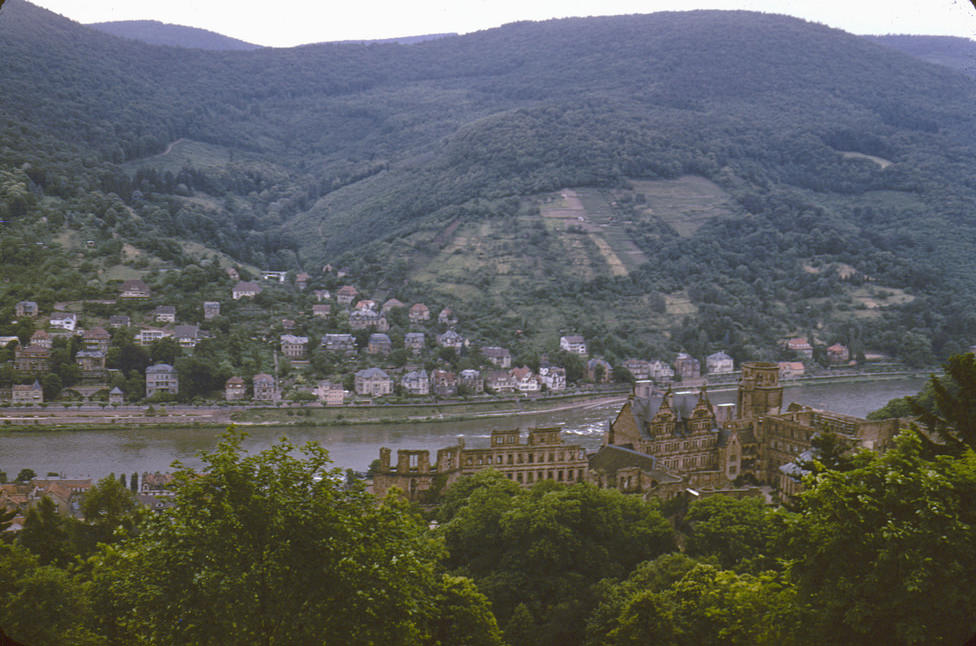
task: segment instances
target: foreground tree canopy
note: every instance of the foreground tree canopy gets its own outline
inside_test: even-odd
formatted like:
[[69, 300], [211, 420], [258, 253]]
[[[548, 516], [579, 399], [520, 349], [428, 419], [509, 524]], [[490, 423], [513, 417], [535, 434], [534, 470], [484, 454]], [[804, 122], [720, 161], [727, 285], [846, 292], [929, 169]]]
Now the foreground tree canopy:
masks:
[[300, 450], [302, 458], [293, 457], [296, 448], [284, 440], [258, 455], [243, 457], [240, 434], [229, 434], [214, 453], [204, 455], [203, 475], [185, 468], [177, 474], [178, 486], [174, 509], [156, 518], [133, 542], [104, 550], [97, 561], [94, 592], [103, 632], [119, 643], [266, 644], [323, 644], [340, 634], [345, 644], [499, 644], [498, 630], [483, 596], [465, 579], [443, 576], [437, 571], [438, 544], [427, 535], [421, 518], [394, 497], [380, 504], [360, 487], [343, 488], [339, 470], [332, 469], [325, 449], [311, 443]]
[[[300, 449], [283, 440], [263, 452], [248, 456], [240, 433], [231, 430], [213, 452], [204, 454], [201, 470], [179, 469], [173, 508], [150, 517], [133, 506], [132, 493], [113, 477], [100, 481], [83, 500], [84, 522], [60, 516], [48, 500], [29, 513], [24, 530], [0, 544], [0, 629], [29, 646], [133, 644], [366, 644], [510, 646], [764, 644], [780, 646], [814, 644], [960, 645], [976, 632], [971, 578], [976, 564], [976, 452], [965, 443], [938, 443], [941, 434], [907, 429], [886, 453], [861, 452], [813, 470], [788, 509], [720, 496], [663, 504], [580, 483], [572, 485], [543, 481], [525, 490], [493, 470], [464, 478], [445, 492], [433, 529], [417, 510], [394, 495], [380, 502], [332, 466], [324, 449], [312, 443]], [[971, 398], [949, 365], [944, 380], [949, 396], [925, 399], [948, 437], [963, 438]]]

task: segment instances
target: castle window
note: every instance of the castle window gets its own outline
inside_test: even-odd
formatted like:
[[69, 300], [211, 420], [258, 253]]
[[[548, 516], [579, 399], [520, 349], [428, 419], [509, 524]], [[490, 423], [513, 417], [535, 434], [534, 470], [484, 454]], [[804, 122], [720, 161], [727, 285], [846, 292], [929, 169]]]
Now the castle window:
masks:
[[528, 456], [528, 463], [530, 463], [530, 464], [534, 462], [534, 455], [533, 453], [529, 453]]
[[418, 456], [415, 454], [413, 454], [409, 456], [409, 464], [410, 468], [417, 468], [418, 466]]
[[524, 483], [523, 482], [523, 473], [519, 472], [517, 475], [517, 482], [520, 484]]
[[514, 459], [513, 454], [508, 454], [507, 457], [507, 464], [510, 465], [514, 464]]
[[521, 453], [519, 453], [517, 459], [517, 463], [519, 464], [523, 464], [524, 462], [524, 455]]
[[563, 481], [564, 477], [564, 472], [563, 470], [559, 470], [557, 474], [557, 480], [561, 482]]

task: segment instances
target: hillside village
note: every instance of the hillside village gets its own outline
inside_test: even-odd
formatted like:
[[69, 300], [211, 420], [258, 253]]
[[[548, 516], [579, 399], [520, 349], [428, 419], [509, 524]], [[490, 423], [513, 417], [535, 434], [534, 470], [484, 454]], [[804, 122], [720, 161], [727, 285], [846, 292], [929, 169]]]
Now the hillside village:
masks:
[[[91, 401], [112, 404], [179, 401], [187, 403], [228, 402], [262, 406], [284, 401], [317, 402], [333, 407], [358, 402], [456, 398], [496, 394], [533, 396], [611, 383], [650, 379], [659, 384], [732, 383], [737, 373], [733, 358], [720, 350], [699, 359], [681, 351], [672, 358], [627, 358], [613, 363], [590, 352], [586, 337], [568, 332], [541, 356], [523, 348], [516, 329], [510, 344], [521, 352], [465, 334], [465, 325], [448, 305], [403, 302], [394, 296], [361, 293], [348, 273], [326, 265], [316, 278], [305, 272], [264, 271], [257, 277], [232, 267], [211, 270], [206, 296], [195, 302], [170, 288], [181, 280], [176, 271], [154, 274], [155, 288], [141, 278], [121, 281], [117, 298], [52, 304], [45, 312], [34, 300], [19, 301], [12, 307], [0, 338], [0, 401], [19, 406], [58, 401]], [[784, 379], [799, 377], [823, 364], [814, 360], [814, 347], [803, 337], [783, 340], [780, 373]], [[830, 366], [846, 366], [852, 362], [847, 347], [836, 344], [818, 350]]]

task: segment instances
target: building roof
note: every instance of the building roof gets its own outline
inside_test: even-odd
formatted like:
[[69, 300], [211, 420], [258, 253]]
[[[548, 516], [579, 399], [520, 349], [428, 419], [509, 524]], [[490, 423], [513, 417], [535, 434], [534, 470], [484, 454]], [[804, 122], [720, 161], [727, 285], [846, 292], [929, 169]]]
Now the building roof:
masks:
[[383, 370], [374, 367], [366, 369], [357, 372], [355, 376], [362, 379], [373, 379], [378, 378], [385, 379], [389, 379], [389, 377]]
[[173, 329], [173, 336], [180, 338], [195, 338], [199, 336], [199, 327], [195, 325], [176, 325]]
[[139, 279], [131, 279], [124, 281], [122, 287], [123, 291], [130, 291], [137, 290], [148, 291], [149, 288], [145, 282]]
[[266, 373], [256, 373], [252, 378], [252, 383], [267, 383], [269, 382], [273, 383], [274, 379], [272, 376]]
[[146, 374], [152, 373], [175, 372], [175, 369], [172, 365], [164, 363], [157, 363], [146, 368]]
[[680, 483], [682, 479], [657, 467], [656, 457], [616, 445], [604, 445], [595, 453], [588, 456], [588, 460], [590, 469], [606, 474], [612, 478], [619, 469], [636, 467], [650, 476], [659, 483]]

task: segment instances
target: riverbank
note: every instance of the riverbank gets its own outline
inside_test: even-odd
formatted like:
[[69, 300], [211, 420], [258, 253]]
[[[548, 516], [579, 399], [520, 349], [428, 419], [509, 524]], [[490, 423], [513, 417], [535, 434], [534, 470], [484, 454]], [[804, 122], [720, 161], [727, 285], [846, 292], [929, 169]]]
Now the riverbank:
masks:
[[[225, 428], [231, 424], [249, 427], [267, 426], [282, 427], [319, 427], [386, 424], [411, 424], [446, 423], [495, 418], [519, 417], [577, 409], [605, 407], [625, 402], [630, 391], [622, 390], [589, 392], [534, 398], [523, 398], [328, 407], [319, 405], [285, 404], [275, 407], [207, 406], [128, 406], [104, 408], [98, 406], [78, 407], [54, 403], [44, 407], [7, 408], [0, 410], [0, 429], [7, 431], [30, 430], [108, 430], [122, 428], [143, 428], [164, 430], [170, 428]], [[886, 372], [859, 373], [849, 372], [807, 376], [781, 381], [786, 390], [821, 384], [861, 384], [928, 377], [932, 370], [895, 370]], [[736, 390], [737, 382], [708, 385], [709, 392], [722, 393]]]
[[[313, 426], [248, 424], [243, 448], [253, 453], [263, 450], [285, 436], [298, 447], [313, 441], [326, 448], [337, 467], [364, 470], [378, 457], [379, 448], [429, 450], [432, 456], [440, 449], [454, 444], [463, 436], [467, 446], [478, 448], [489, 446], [492, 430], [536, 427], [561, 427], [566, 440], [589, 451], [599, 450], [609, 421], [619, 412], [624, 393], [604, 394], [608, 403], [599, 406], [600, 398], [549, 403], [562, 411], [523, 410], [521, 416], [512, 416], [513, 406], [496, 408], [494, 416], [458, 421], [438, 418], [434, 421], [339, 424]], [[156, 416], [153, 426], [125, 425], [94, 426], [91, 421], [70, 431], [34, 425], [11, 432], [0, 423], [0, 467], [10, 473], [29, 466], [38, 473], [60, 472], [66, 477], [99, 478], [112, 473], [169, 471], [175, 459], [192, 468], [200, 466], [199, 452], [213, 450], [226, 426], [189, 423], [189, 411], [168, 407], [165, 416]], [[792, 402], [861, 417], [894, 398], [917, 393], [924, 385], [924, 379], [907, 379], [834, 384], [816, 383], [787, 389], [784, 404]], [[710, 397], [714, 404], [735, 403], [736, 392], [716, 392]], [[132, 414], [144, 414], [145, 407], [131, 407]], [[229, 406], [220, 408], [227, 414], [241, 410]], [[373, 416], [393, 414], [374, 411]]]
[[144, 429], [191, 428], [209, 429], [226, 427], [232, 424], [241, 426], [310, 427], [383, 424], [418, 424], [512, 417], [607, 406], [626, 401], [627, 391], [579, 393], [556, 397], [414, 404], [361, 405], [336, 407], [291, 404], [278, 407], [205, 407], [183, 406], [146, 408], [133, 406], [104, 410], [93, 408], [89, 409], [55, 408], [56, 404], [45, 407], [8, 408], [0, 412], [0, 431], [37, 430], [79, 431], [136, 428]]

